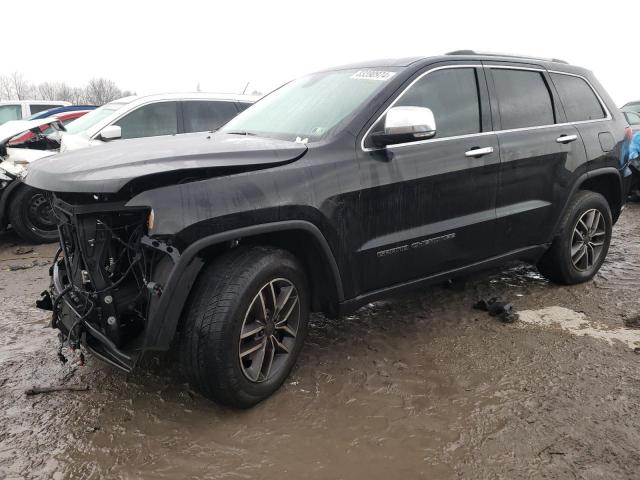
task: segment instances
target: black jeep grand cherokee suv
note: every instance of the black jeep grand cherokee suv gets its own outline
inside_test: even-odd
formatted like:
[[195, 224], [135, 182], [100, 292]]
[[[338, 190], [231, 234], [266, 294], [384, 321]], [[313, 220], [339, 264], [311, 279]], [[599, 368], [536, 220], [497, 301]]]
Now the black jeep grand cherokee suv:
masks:
[[231, 406], [248, 407], [271, 395], [287, 377], [304, 342], [310, 310], [338, 316], [383, 296], [514, 259], [534, 262], [550, 280], [571, 285], [592, 278], [607, 256], [612, 226], [621, 212], [627, 182], [623, 175], [626, 121], [591, 73], [555, 60], [485, 55], [464, 51], [437, 57], [368, 62], [316, 73], [287, 83], [229, 122], [220, 132], [116, 143], [40, 161], [31, 166], [25, 183], [47, 191], [59, 223], [60, 251], [51, 270], [53, 323], [75, 347], [81, 342], [98, 357], [129, 372], [148, 351], [166, 350], [176, 341], [185, 375], [204, 395]]

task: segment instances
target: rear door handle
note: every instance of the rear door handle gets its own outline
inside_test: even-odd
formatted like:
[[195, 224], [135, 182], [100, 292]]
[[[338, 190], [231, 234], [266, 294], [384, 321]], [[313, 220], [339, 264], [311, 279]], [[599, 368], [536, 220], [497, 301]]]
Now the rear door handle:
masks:
[[468, 157], [473, 157], [475, 158], [490, 154], [494, 152], [494, 148], [492, 147], [486, 147], [482, 148], [473, 148], [470, 150], [465, 152], [465, 156]]
[[556, 143], [566, 144], [570, 143], [578, 139], [577, 135], [573, 134], [574, 135], [562, 135], [556, 139]]

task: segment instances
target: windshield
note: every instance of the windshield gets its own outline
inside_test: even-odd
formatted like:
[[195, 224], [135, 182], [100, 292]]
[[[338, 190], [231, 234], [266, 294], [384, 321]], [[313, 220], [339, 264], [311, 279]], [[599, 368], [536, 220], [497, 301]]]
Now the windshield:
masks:
[[385, 68], [385, 70], [359, 69], [324, 72], [313, 74], [290, 82], [258, 102], [227, 123], [220, 131], [230, 133], [245, 133], [288, 140], [306, 139], [310, 141], [319, 140], [329, 134], [333, 128], [354, 112], [384, 86], [395, 73], [394, 69]]
[[21, 105], [0, 105], [0, 125], [8, 121], [21, 119], [22, 115], [21, 110]]
[[74, 121], [69, 123], [66, 127], [67, 133], [76, 134], [84, 132], [106, 118], [126, 104], [121, 102], [116, 104], [115, 102], [107, 104], [92, 111]]

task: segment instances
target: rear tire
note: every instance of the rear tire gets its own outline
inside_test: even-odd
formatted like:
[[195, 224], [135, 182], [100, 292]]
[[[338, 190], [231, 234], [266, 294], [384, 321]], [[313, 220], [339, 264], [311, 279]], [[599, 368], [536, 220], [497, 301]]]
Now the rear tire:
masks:
[[50, 205], [48, 201], [44, 196], [43, 192], [26, 185], [21, 185], [13, 196], [9, 206], [9, 222], [17, 234], [26, 241], [32, 243], [51, 243], [58, 240], [58, 235], [57, 224]]
[[287, 377], [299, 354], [306, 334], [309, 312], [309, 293], [306, 276], [299, 262], [289, 252], [269, 247], [238, 247], [207, 265], [198, 278], [190, 295], [183, 319], [180, 346], [180, 361], [182, 370], [191, 385], [207, 397], [220, 403], [235, 408], [248, 408], [267, 398], [278, 389]]
[[568, 285], [576, 284], [588, 281], [597, 273], [605, 259], [610, 245], [612, 229], [612, 217], [609, 204], [601, 194], [590, 191], [579, 191], [572, 198], [567, 208], [560, 225], [559, 233], [548, 250], [539, 262], [537, 266], [540, 272], [550, 280], [556, 283]]

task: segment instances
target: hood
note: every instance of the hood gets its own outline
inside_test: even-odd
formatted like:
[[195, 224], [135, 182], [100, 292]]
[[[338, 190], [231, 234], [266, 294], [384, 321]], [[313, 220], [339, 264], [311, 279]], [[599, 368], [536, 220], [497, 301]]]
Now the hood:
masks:
[[227, 167], [254, 167], [281, 164], [299, 159], [308, 150], [304, 144], [288, 141], [252, 136], [221, 133], [197, 133], [165, 137], [119, 140], [93, 148], [67, 152], [52, 157], [39, 160], [31, 165], [24, 178], [25, 182], [33, 187], [56, 192], [95, 193], [116, 193], [131, 180], [151, 175], [189, 170], [211, 169]]

